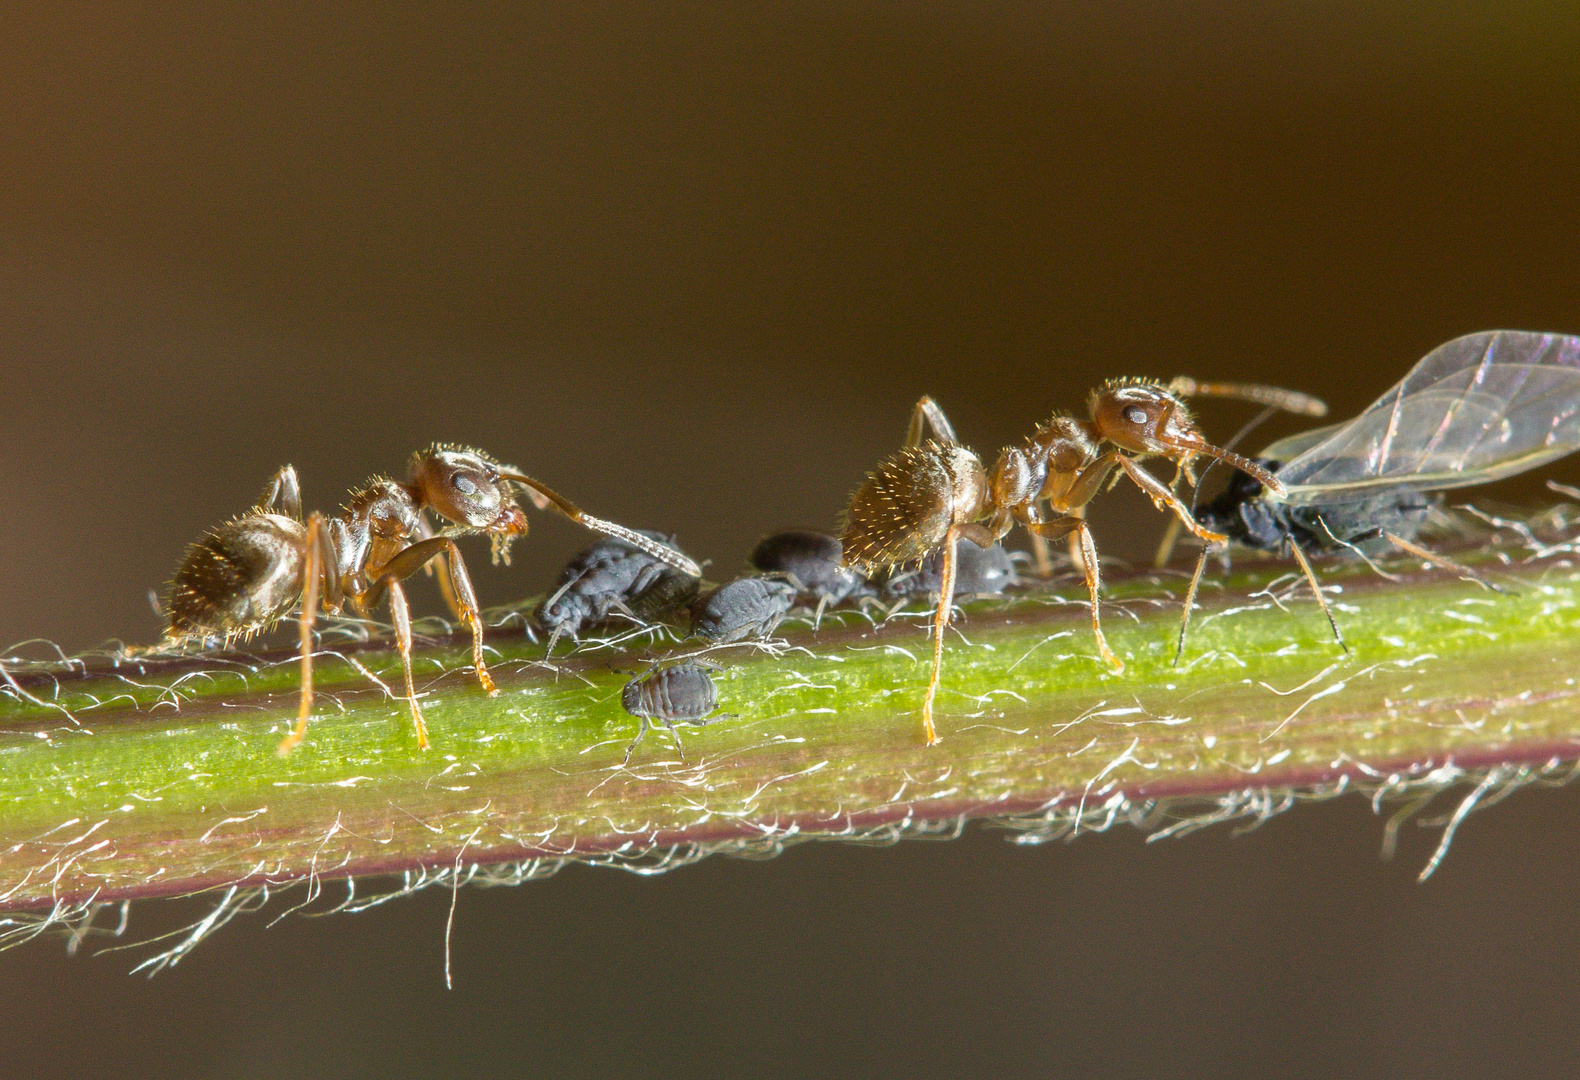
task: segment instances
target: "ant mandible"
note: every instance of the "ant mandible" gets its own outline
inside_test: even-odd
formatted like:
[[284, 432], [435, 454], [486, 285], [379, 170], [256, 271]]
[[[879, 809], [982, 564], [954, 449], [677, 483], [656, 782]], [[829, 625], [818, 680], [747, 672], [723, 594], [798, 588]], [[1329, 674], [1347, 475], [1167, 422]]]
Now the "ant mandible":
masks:
[[[1168, 384], [1136, 379], [1109, 380], [1090, 394], [1087, 420], [1056, 414], [1021, 445], [1003, 449], [990, 475], [974, 452], [960, 444], [941, 408], [926, 395], [915, 406], [902, 450], [882, 463], [854, 494], [846, 512], [842, 543], [844, 565], [871, 572], [943, 551], [938, 605], [933, 620], [933, 665], [921, 712], [927, 744], [939, 742], [931, 714], [941, 670], [944, 633], [950, 618], [955, 579], [956, 541], [963, 537], [984, 548], [998, 541], [1018, 522], [1036, 537], [1055, 539], [1075, 532], [1091, 601], [1092, 628], [1100, 654], [1118, 673], [1124, 664], [1110, 649], [1101, 628], [1098, 607], [1100, 576], [1095, 546], [1082, 511], [1118, 467], [1163, 510], [1171, 511], [1195, 536], [1214, 544], [1221, 535], [1202, 527], [1172, 491], [1182, 477], [1194, 483], [1193, 459], [1203, 455], [1229, 464], [1276, 491], [1280, 481], [1255, 462], [1209, 443], [1198, 433], [1183, 396], [1235, 397], [1298, 412], [1321, 414], [1326, 407], [1309, 396], [1276, 388], [1242, 384], [1206, 384], [1182, 377]], [[1177, 466], [1173, 484], [1166, 486], [1136, 462], [1150, 456], [1164, 457]], [[1043, 501], [1055, 516], [1044, 516]], [[929, 427], [934, 439], [922, 441]]]
[[[171, 584], [166, 639], [174, 644], [221, 636], [227, 645], [275, 625], [300, 601], [301, 691], [296, 727], [278, 746], [283, 756], [303, 740], [311, 713], [313, 629], [318, 609], [337, 613], [346, 602], [364, 616], [387, 594], [408, 698], [420, 748], [430, 746], [413, 681], [410, 620], [402, 581], [440, 556], [446, 557], [461, 617], [472, 629], [474, 667], [480, 684], [489, 695], [498, 692], [483, 660], [481, 619], [475, 594], [454, 536], [488, 534], [507, 561], [510, 542], [528, 532], [528, 522], [514, 495], [518, 485], [538, 509], [552, 508], [588, 528], [617, 537], [687, 573], [700, 577], [700, 569], [685, 555], [622, 526], [587, 515], [574, 504], [537, 481], [475, 449], [439, 444], [412, 455], [407, 482], [376, 476], [351, 494], [341, 513], [331, 517], [315, 511], [304, 519], [297, 476], [292, 465], [282, 467], [253, 508], [208, 533], [188, 550]], [[430, 511], [451, 524], [434, 536], [423, 514]]]

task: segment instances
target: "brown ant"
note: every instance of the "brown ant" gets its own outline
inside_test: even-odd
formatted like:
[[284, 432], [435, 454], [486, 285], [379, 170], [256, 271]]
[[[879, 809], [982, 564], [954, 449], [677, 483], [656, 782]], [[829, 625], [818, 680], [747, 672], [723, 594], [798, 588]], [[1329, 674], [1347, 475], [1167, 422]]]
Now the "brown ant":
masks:
[[[1111, 380], [1090, 394], [1088, 420], [1057, 414], [1021, 445], [1003, 449], [990, 475], [976, 454], [960, 444], [940, 407], [925, 395], [914, 408], [903, 449], [882, 463], [854, 494], [846, 512], [842, 543], [844, 564], [867, 572], [906, 563], [942, 549], [941, 585], [933, 625], [933, 666], [921, 711], [927, 744], [939, 741], [931, 715], [941, 668], [944, 633], [949, 621], [956, 575], [956, 542], [963, 537], [984, 548], [1002, 539], [1018, 521], [1036, 537], [1054, 539], [1075, 533], [1091, 601], [1092, 625], [1100, 655], [1119, 673], [1125, 665], [1109, 648], [1101, 628], [1098, 607], [1100, 576], [1095, 546], [1082, 511], [1118, 467], [1163, 510], [1171, 511], [1193, 534], [1211, 544], [1221, 536], [1201, 526], [1171, 490], [1182, 477], [1195, 483], [1192, 460], [1203, 455], [1229, 464], [1276, 491], [1280, 482], [1260, 464], [1205, 442], [1181, 398], [1207, 395], [1240, 398], [1307, 413], [1326, 411], [1324, 405], [1305, 395], [1264, 386], [1200, 383], [1183, 377], [1168, 384], [1132, 379]], [[1176, 465], [1175, 480], [1168, 487], [1136, 463], [1149, 455], [1164, 457]], [[922, 441], [928, 427], [935, 438]], [[1044, 516], [1043, 501], [1054, 516]]]
[[[292, 465], [281, 468], [253, 508], [208, 533], [188, 550], [171, 584], [166, 638], [176, 643], [221, 636], [227, 645], [275, 625], [300, 601], [301, 692], [297, 723], [278, 748], [283, 755], [303, 740], [311, 712], [313, 629], [318, 608], [337, 613], [347, 603], [364, 616], [387, 594], [419, 746], [426, 750], [430, 744], [413, 682], [410, 620], [402, 581], [437, 558], [446, 558], [460, 616], [472, 629], [474, 667], [481, 687], [490, 694], [498, 692], [484, 664], [481, 623], [476, 597], [454, 536], [488, 534], [507, 561], [510, 542], [529, 531], [526, 516], [514, 499], [517, 485], [538, 509], [552, 508], [590, 529], [612, 535], [695, 577], [701, 571], [689, 558], [632, 530], [588, 515], [549, 488], [477, 450], [437, 444], [412, 456], [406, 483], [376, 476], [352, 494], [339, 515], [330, 517], [315, 511], [304, 519], [297, 476]], [[430, 511], [450, 524], [435, 535], [423, 515]]]

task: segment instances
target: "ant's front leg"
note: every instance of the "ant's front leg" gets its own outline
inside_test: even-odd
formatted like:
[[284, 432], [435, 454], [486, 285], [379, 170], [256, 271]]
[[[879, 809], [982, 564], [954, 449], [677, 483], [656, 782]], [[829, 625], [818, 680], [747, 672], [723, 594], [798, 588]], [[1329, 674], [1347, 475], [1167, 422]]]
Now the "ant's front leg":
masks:
[[369, 598], [369, 604], [376, 603], [378, 593], [387, 581], [391, 585], [410, 576], [434, 559], [447, 556], [450, 577], [454, 583], [462, 620], [470, 625], [472, 631], [474, 665], [480, 685], [490, 695], [497, 693], [497, 688], [487, 670], [482, 651], [482, 623], [475, 593], [459, 549], [450, 537], [440, 536], [418, 542], [404, 549], [377, 571], [378, 582]]
[[1119, 464], [1125, 472], [1152, 500], [1160, 510], [1172, 511], [1183, 525], [1200, 539], [1210, 544], [1226, 543], [1227, 536], [1207, 529], [1196, 521], [1189, 508], [1164, 485], [1130, 458], [1122, 454], [1116, 454]]

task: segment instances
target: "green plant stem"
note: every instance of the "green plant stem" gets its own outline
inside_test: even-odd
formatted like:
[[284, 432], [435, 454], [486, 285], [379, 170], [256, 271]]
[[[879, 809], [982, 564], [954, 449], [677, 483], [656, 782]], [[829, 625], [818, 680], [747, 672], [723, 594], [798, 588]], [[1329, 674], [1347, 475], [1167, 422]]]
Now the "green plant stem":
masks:
[[1389, 584], [1361, 568], [1327, 574], [1352, 652], [1341, 653], [1308, 595], [1292, 590], [1287, 611], [1252, 592], [1285, 567], [1266, 564], [1206, 593], [1182, 668], [1171, 666], [1183, 583], [1175, 576], [1115, 576], [1104, 622], [1128, 670], [1117, 677], [1096, 657], [1085, 607], [1050, 594], [969, 604], [948, 649], [937, 715], [943, 744], [923, 747], [917, 714], [929, 653], [920, 614], [875, 626], [854, 613], [786, 629], [783, 656], [746, 646], [714, 652], [723, 717], [703, 729], [683, 728], [684, 761], [659, 729], [622, 761], [638, 722], [619, 707], [619, 690], [649, 654], [588, 647], [553, 670], [541, 665], [543, 647], [506, 628], [488, 636], [499, 695], [485, 697], [469, 671], [466, 638], [441, 639], [421, 649], [417, 672], [435, 748], [417, 750], [406, 703], [373, 685], [352, 660], [398, 688], [400, 671], [386, 643], [325, 643], [317, 668], [321, 698], [305, 745], [284, 760], [274, 753], [297, 708], [294, 655], [88, 658], [81, 665], [6, 663], [11, 685], [0, 699], [0, 904], [17, 910], [338, 876], [389, 874], [527, 859], [666, 860], [713, 850], [772, 851], [790, 841], [977, 818], [1016, 818], [1032, 840], [1129, 816], [1157, 827], [1191, 815], [1240, 813], [1293, 792], [1420, 782], [1509, 777], [1580, 756], [1580, 574], [1562, 554], [1494, 572], [1508, 596], [1412, 564], [1406, 583]]

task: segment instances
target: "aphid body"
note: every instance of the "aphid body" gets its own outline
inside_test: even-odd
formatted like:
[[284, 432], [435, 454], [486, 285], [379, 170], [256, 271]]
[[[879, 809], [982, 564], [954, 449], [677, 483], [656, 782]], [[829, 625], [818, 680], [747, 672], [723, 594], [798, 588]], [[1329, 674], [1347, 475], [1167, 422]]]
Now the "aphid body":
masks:
[[720, 586], [699, 598], [693, 606], [693, 634], [718, 644], [733, 642], [750, 637], [768, 637], [795, 603], [798, 591], [793, 583], [764, 575], [739, 578]]
[[[1364, 555], [1391, 547], [1480, 580], [1474, 571], [1412, 542], [1438, 500], [1434, 492], [1486, 483], [1538, 467], [1580, 448], [1580, 337], [1515, 331], [1488, 331], [1464, 336], [1436, 348], [1376, 402], [1350, 421], [1285, 438], [1264, 449], [1257, 458], [1278, 477], [1284, 490], [1276, 492], [1248, 477], [1236, 476], [1223, 493], [1199, 509], [1200, 520], [1239, 544], [1264, 550], [1287, 551], [1298, 561], [1341, 646], [1343, 639], [1306, 556], [1345, 550]], [[1190, 612], [1209, 550], [1204, 548], [1188, 593], [1180, 638], [1181, 653]]]
[[[954, 591], [956, 596], [997, 595], [1020, 583], [1016, 566], [1010, 554], [1001, 544], [995, 543], [984, 548], [962, 538], [956, 545], [956, 574]], [[884, 597], [895, 598], [937, 594], [942, 584], [942, 551], [938, 550], [925, 557], [916, 568], [892, 574], [879, 587]]]
[[674, 724], [680, 723], [703, 726], [718, 706], [717, 686], [708, 671], [696, 663], [654, 669], [644, 676], [628, 682], [622, 691], [621, 702], [624, 709], [642, 720], [638, 734], [626, 750], [626, 759], [646, 734], [651, 720], [666, 726], [678, 752], [685, 758]]
[[767, 536], [756, 545], [749, 558], [752, 567], [766, 574], [778, 574], [797, 583], [803, 598], [822, 605], [838, 604], [866, 590], [866, 575], [842, 565], [842, 546], [838, 537], [817, 530], [787, 529]]
[[[679, 572], [663, 560], [620, 539], [610, 537], [600, 540], [576, 555], [563, 570], [554, 592], [540, 605], [537, 613], [540, 624], [551, 632], [551, 643], [566, 633], [574, 638], [583, 627], [602, 623], [615, 611], [635, 619], [656, 617], [665, 609], [679, 607], [696, 594], [697, 578]], [[676, 538], [652, 531], [636, 530], [640, 534], [673, 550]]]

